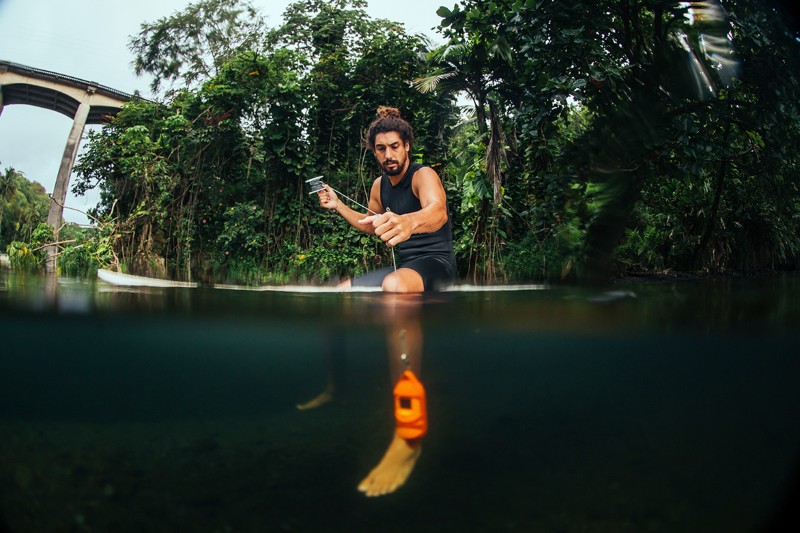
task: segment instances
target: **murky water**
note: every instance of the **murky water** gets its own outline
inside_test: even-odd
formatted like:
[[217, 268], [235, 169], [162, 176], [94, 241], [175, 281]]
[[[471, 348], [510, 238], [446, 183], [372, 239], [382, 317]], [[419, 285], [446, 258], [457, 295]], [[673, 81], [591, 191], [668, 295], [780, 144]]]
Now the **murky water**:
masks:
[[[748, 531], [765, 529], [783, 504], [800, 456], [800, 359], [800, 275], [714, 281], [644, 282], [614, 286], [610, 291], [560, 287], [527, 292], [451, 294], [401, 301], [379, 294], [292, 294], [203, 289], [114, 289], [98, 282], [17, 276], [0, 269], [0, 531], [670, 531]], [[366, 499], [355, 487], [382, 456], [393, 429], [387, 337], [406, 324], [420, 325], [430, 426], [422, 454], [408, 482], [393, 495]], [[294, 406], [321, 392], [331, 360], [337, 361], [337, 400], [317, 409], [301, 411]]]

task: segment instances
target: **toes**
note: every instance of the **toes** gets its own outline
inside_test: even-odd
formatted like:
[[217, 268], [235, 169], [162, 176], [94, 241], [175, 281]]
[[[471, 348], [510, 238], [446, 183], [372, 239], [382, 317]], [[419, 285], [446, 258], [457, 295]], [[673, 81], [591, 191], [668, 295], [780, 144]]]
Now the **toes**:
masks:
[[373, 480], [371, 474], [361, 482], [358, 486], [359, 491], [368, 495], [371, 491], [371, 488], [373, 484]]
[[367, 478], [358, 486], [358, 490], [369, 497], [373, 497], [385, 495], [395, 491], [403, 484], [396, 479], [389, 482], [383, 482], [379, 479]]

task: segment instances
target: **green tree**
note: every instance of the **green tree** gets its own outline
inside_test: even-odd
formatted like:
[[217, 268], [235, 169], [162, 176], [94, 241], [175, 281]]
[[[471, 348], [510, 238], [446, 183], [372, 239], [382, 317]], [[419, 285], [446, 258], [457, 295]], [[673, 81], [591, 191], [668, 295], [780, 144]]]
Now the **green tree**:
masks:
[[[787, 32], [777, 14], [756, 0], [728, 0], [722, 4], [657, 0], [620, 0], [604, 3], [522, 0], [465, 1], [439, 11], [445, 44], [431, 52], [429, 40], [406, 34], [401, 25], [365, 16], [365, 0], [299, 1], [287, 7], [283, 23], [267, 33], [259, 26], [228, 24], [245, 16], [241, 3], [220, 0], [190, 6], [182, 15], [160, 21], [139, 36], [138, 57], [152, 53], [146, 70], [162, 81], [184, 83], [161, 104], [134, 100], [93, 138], [78, 166], [77, 190], [100, 186], [102, 200], [97, 212], [118, 231], [108, 240], [124, 265], [145, 269], [157, 265], [172, 277], [213, 276], [251, 281], [333, 277], [389, 259], [384, 246], [320, 211], [304, 189], [304, 180], [319, 174], [352, 198], [364, 198], [378, 170], [361, 141], [378, 105], [398, 106], [415, 127], [418, 139], [413, 158], [433, 165], [444, 178], [450, 201], [461, 274], [477, 279], [584, 276], [605, 279], [618, 263], [622, 268], [707, 270], [778, 268], [796, 265], [800, 246], [797, 185], [798, 103], [798, 41]], [[472, 112], [463, 117], [453, 104], [456, 94], [472, 100]], [[185, 37], [193, 40], [185, 55], [173, 46]], [[202, 17], [198, 6], [229, 15]], [[231, 38], [220, 45], [220, 19]], [[738, 59], [731, 57], [731, 34]]]
[[[546, 244], [560, 235], [582, 236], [582, 276], [605, 279], [610, 271], [610, 256], [633, 219], [632, 210], [642, 199], [643, 186], [660, 188], [659, 175], [688, 172], [690, 160], [712, 184], [708, 204], [698, 208], [705, 220], [690, 229], [694, 244], [687, 263], [703, 269], [711, 256], [719, 257], [718, 237], [725, 222], [720, 217], [727, 195], [748, 185], [760, 190], [766, 181], [742, 180], [734, 147], [754, 146], [767, 133], [739, 127], [747, 107], [728, 100], [725, 88], [736, 74], [738, 62], [732, 56], [725, 13], [713, 2], [624, 1], [600, 4], [498, 0], [490, 2], [461, 2], [452, 9], [441, 8], [443, 31], [450, 41], [432, 59], [433, 72], [419, 83], [463, 90], [473, 86], [486, 90], [498, 113], [501, 129], [496, 138], [505, 140], [502, 170], [503, 202], [514, 217], [501, 227], [509, 239], [499, 239], [502, 247], [509, 241], [528, 242], [543, 249], [569, 250], [564, 266], [575, 258], [575, 249]], [[784, 31], [752, 19], [755, 13], [773, 14], [757, 1], [725, 2], [733, 20], [735, 33], [751, 31], [775, 50], [786, 68], [797, 43]], [[797, 85], [792, 74], [782, 77], [780, 97], [770, 103], [788, 110], [797, 99], [789, 88]], [[772, 64], [766, 47], [755, 57], [741, 57], [744, 66]], [[707, 136], [684, 134], [682, 128], [689, 123]], [[746, 211], [765, 214], [771, 211], [752, 206]], [[479, 240], [487, 235], [481, 227], [472, 234]], [[478, 114], [480, 127], [494, 121]], [[462, 191], [470, 195], [480, 188], [464, 187]], [[788, 236], [791, 224], [777, 232]], [[781, 76], [771, 70], [765, 80]], [[707, 154], [721, 154], [716, 163]], [[745, 196], [736, 194], [737, 201], [746, 203]], [[780, 220], [791, 220], [791, 210]], [[735, 36], [745, 48], [747, 40]], [[685, 163], [680, 171], [675, 162]], [[473, 88], [467, 94], [481, 94]], [[747, 13], [751, 20], [737, 15]]]
[[[737, 56], [741, 65], [741, 74], [738, 80], [718, 98], [678, 108], [679, 119], [672, 128], [673, 134], [656, 162], [656, 170], [663, 178], [646, 182], [642, 192], [643, 203], [636, 211], [637, 223], [629, 231], [630, 239], [637, 240], [648, 234], [651, 248], [659, 250], [666, 264], [682, 269], [716, 272], [790, 268], [796, 264], [798, 253], [798, 192], [795, 178], [799, 154], [792, 147], [798, 144], [798, 71], [800, 51], [797, 41], [790, 37], [777, 13], [752, 2], [739, 2], [729, 7]], [[629, 261], [637, 261], [628, 251], [622, 256]]]
[[198, 82], [217, 74], [220, 67], [239, 52], [249, 50], [258, 52], [266, 29], [262, 18], [247, 0], [201, 0], [188, 6], [182, 11], [152, 23], [142, 23], [140, 33], [129, 40], [129, 48], [134, 54], [133, 66], [137, 75], [148, 74], [152, 75], [151, 89], [155, 92], [165, 83], [172, 84], [179, 81], [186, 87], [194, 86]]
[[[76, 192], [99, 186], [102, 198], [96, 214], [119, 219], [120, 238], [113, 244], [124, 266], [138, 272], [151, 272], [158, 263], [169, 275], [186, 278], [193, 275], [226, 277], [233, 271], [238, 279], [252, 281], [287, 272], [305, 276], [312, 263], [328, 275], [337, 275], [356, 264], [359, 269], [385, 248], [321, 213], [303, 188], [305, 179], [324, 171], [327, 180], [354, 196], [366, 180], [363, 168], [374, 168], [361, 147], [362, 133], [380, 103], [400, 106], [422, 131], [418, 157], [442, 157], [451, 113], [448, 100], [435, 95], [423, 95], [408, 88], [408, 81], [421, 72], [420, 53], [425, 51], [423, 40], [405, 35], [400, 26], [393, 24], [387, 34], [385, 25], [360, 16], [363, 3], [300, 2], [287, 8], [286, 22], [258, 46], [267, 51], [239, 50], [215, 66], [215, 75], [193, 79], [194, 86], [175, 91], [163, 105], [139, 100], [130, 103], [99, 133], [93, 135], [77, 166]], [[317, 248], [320, 235], [328, 240], [331, 223], [353, 244], [345, 259], [307, 251]], [[170, 35], [186, 25], [181, 17], [162, 21]], [[249, 243], [246, 255], [230, 252], [234, 242]], [[229, 213], [249, 212], [246, 225]], [[370, 79], [379, 80], [380, 92], [370, 88]]]
[[46, 222], [50, 201], [43, 186], [37, 182], [29, 182], [24, 175], [9, 166], [0, 176], [0, 250], [3, 250], [14, 241], [28, 242], [38, 224]]

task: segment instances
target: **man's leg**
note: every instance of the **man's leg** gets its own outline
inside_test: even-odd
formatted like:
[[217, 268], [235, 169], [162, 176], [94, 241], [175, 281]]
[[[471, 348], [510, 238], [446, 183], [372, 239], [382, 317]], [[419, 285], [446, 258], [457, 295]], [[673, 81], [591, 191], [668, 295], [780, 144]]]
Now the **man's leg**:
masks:
[[414, 270], [407, 268], [400, 268], [384, 277], [381, 287], [384, 292], [409, 293], [419, 293], [424, 292], [425, 288], [423, 279], [419, 273]]
[[[387, 347], [392, 383], [396, 383], [408, 363], [410, 369], [419, 377], [421, 371], [423, 343], [423, 334], [417, 307], [411, 302], [404, 301], [395, 304], [394, 314], [391, 318], [387, 341]], [[405, 483], [412, 472], [421, 453], [422, 439], [406, 440], [399, 436], [395, 431], [388, 447], [379, 463], [359, 484], [358, 490], [369, 496], [379, 496], [392, 493]], [[401, 359], [404, 353], [408, 359]]]
[[325, 387], [322, 392], [310, 400], [306, 402], [295, 404], [299, 410], [305, 410], [317, 408], [330, 402], [334, 399], [337, 388], [344, 379], [345, 352], [344, 335], [342, 331], [335, 329], [325, 330], [322, 335], [325, 352], [325, 363], [327, 374], [327, 378]]
[[337, 288], [366, 287], [380, 287], [386, 276], [394, 271], [393, 267], [383, 267], [366, 273], [352, 279], [345, 280], [337, 285]]

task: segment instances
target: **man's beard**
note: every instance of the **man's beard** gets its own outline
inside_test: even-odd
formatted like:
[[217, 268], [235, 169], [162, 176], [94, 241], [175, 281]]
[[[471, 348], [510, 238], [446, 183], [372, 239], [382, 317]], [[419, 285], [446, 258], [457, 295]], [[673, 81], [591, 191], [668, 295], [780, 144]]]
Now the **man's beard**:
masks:
[[[395, 160], [389, 160], [384, 162], [382, 166], [387, 175], [391, 176], [395, 176], [399, 175], [402, 171], [404, 166], [399, 161]], [[387, 168], [387, 164], [394, 163], [397, 165], [393, 168]]]

